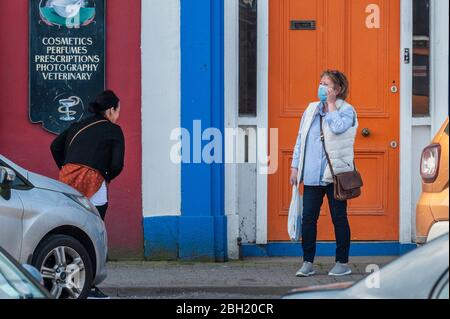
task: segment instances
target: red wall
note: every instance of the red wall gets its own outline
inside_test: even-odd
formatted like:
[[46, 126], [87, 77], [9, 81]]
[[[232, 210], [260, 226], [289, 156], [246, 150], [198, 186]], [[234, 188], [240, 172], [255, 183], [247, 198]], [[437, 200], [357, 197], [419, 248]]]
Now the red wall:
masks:
[[[126, 140], [126, 159], [124, 173], [111, 185], [110, 206], [107, 216], [107, 226], [109, 237], [110, 257], [133, 258], [143, 256], [141, 183], [141, 64], [140, 60], [141, 0], [126, 1], [126, 6], [123, 0], [107, 0], [107, 20], [106, 24], [107, 40], [107, 87], [115, 90], [120, 97], [122, 109], [120, 121]], [[39, 125], [30, 124], [28, 112], [28, 0], [18, 0], [8, 1], [0, 0], [0, 153], [22, 166], [36, 172], [56, 179], [58, 173], [49, 150], [50, 143], [55, 136], [44, 131]]]

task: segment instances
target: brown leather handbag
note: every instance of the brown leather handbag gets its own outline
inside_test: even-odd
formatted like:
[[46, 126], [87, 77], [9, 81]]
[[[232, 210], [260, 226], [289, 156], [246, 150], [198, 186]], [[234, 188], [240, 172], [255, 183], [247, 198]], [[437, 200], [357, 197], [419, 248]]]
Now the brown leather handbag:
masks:
[[354, 169], [353, 171], [336, 174], [334, 172], [331, 161], [325, 147], [325, 140], [323, 130], [323, 118], [321, 115], [320, 121], [321, 139], [330, 170], [333, 177], [334, 185], [334, 199], [342, 201], [353, 199], [359, 197], [361, 194], [361, 188], [363, 187], [363, 183], [362, 178], [359, 172], [357, 171], [355, 161], [354, 164]]

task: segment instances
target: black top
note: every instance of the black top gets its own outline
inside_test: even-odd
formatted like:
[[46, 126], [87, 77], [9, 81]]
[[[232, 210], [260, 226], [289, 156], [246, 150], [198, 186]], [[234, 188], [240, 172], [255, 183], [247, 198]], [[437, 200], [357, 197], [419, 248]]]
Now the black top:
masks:
[[96, 124], [83, 131], [74, 139], [72, 144], [69, 149], [69, 145], [73, 138], [81, 129], [93, 123], [105, 119], [102, 115], [96, 115], [73, 124], [59, 136], [54, 141], [51, 146], [51, 151], [54, 159], [57, 165], [60, 169], [67, 164], [79, 164], [90, 167], [99, 171], [108, 183], [119, 175], [123, 171], [125, 147], [124, 137], [121, 127], [109, 121]]

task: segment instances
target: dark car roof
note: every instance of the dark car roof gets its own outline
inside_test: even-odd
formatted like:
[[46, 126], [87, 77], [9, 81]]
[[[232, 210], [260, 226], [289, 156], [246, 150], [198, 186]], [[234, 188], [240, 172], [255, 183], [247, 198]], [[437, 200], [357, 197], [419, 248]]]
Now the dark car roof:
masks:
[[[357, 283], [346, 291], [349, 297], [364, 298], [427, 299], [438, 281], [449, 268], [449, 235], [447, 234], [415, 250], [384, 267], [378, 274], [374, 273], [367, 278]], [[374, 276], [379, 276], [379, 288], [368, 288], [366, 282], [374, 282]]]

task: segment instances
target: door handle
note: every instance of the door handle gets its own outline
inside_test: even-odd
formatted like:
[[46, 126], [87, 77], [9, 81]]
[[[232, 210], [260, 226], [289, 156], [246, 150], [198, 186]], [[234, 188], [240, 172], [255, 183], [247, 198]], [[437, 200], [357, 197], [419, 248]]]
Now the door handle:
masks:
[[368, 137], [372, 134], [371, 133], [369, 129], [368, 128], [364, 128], [362, 131], [362, 136], [367, 138]]

